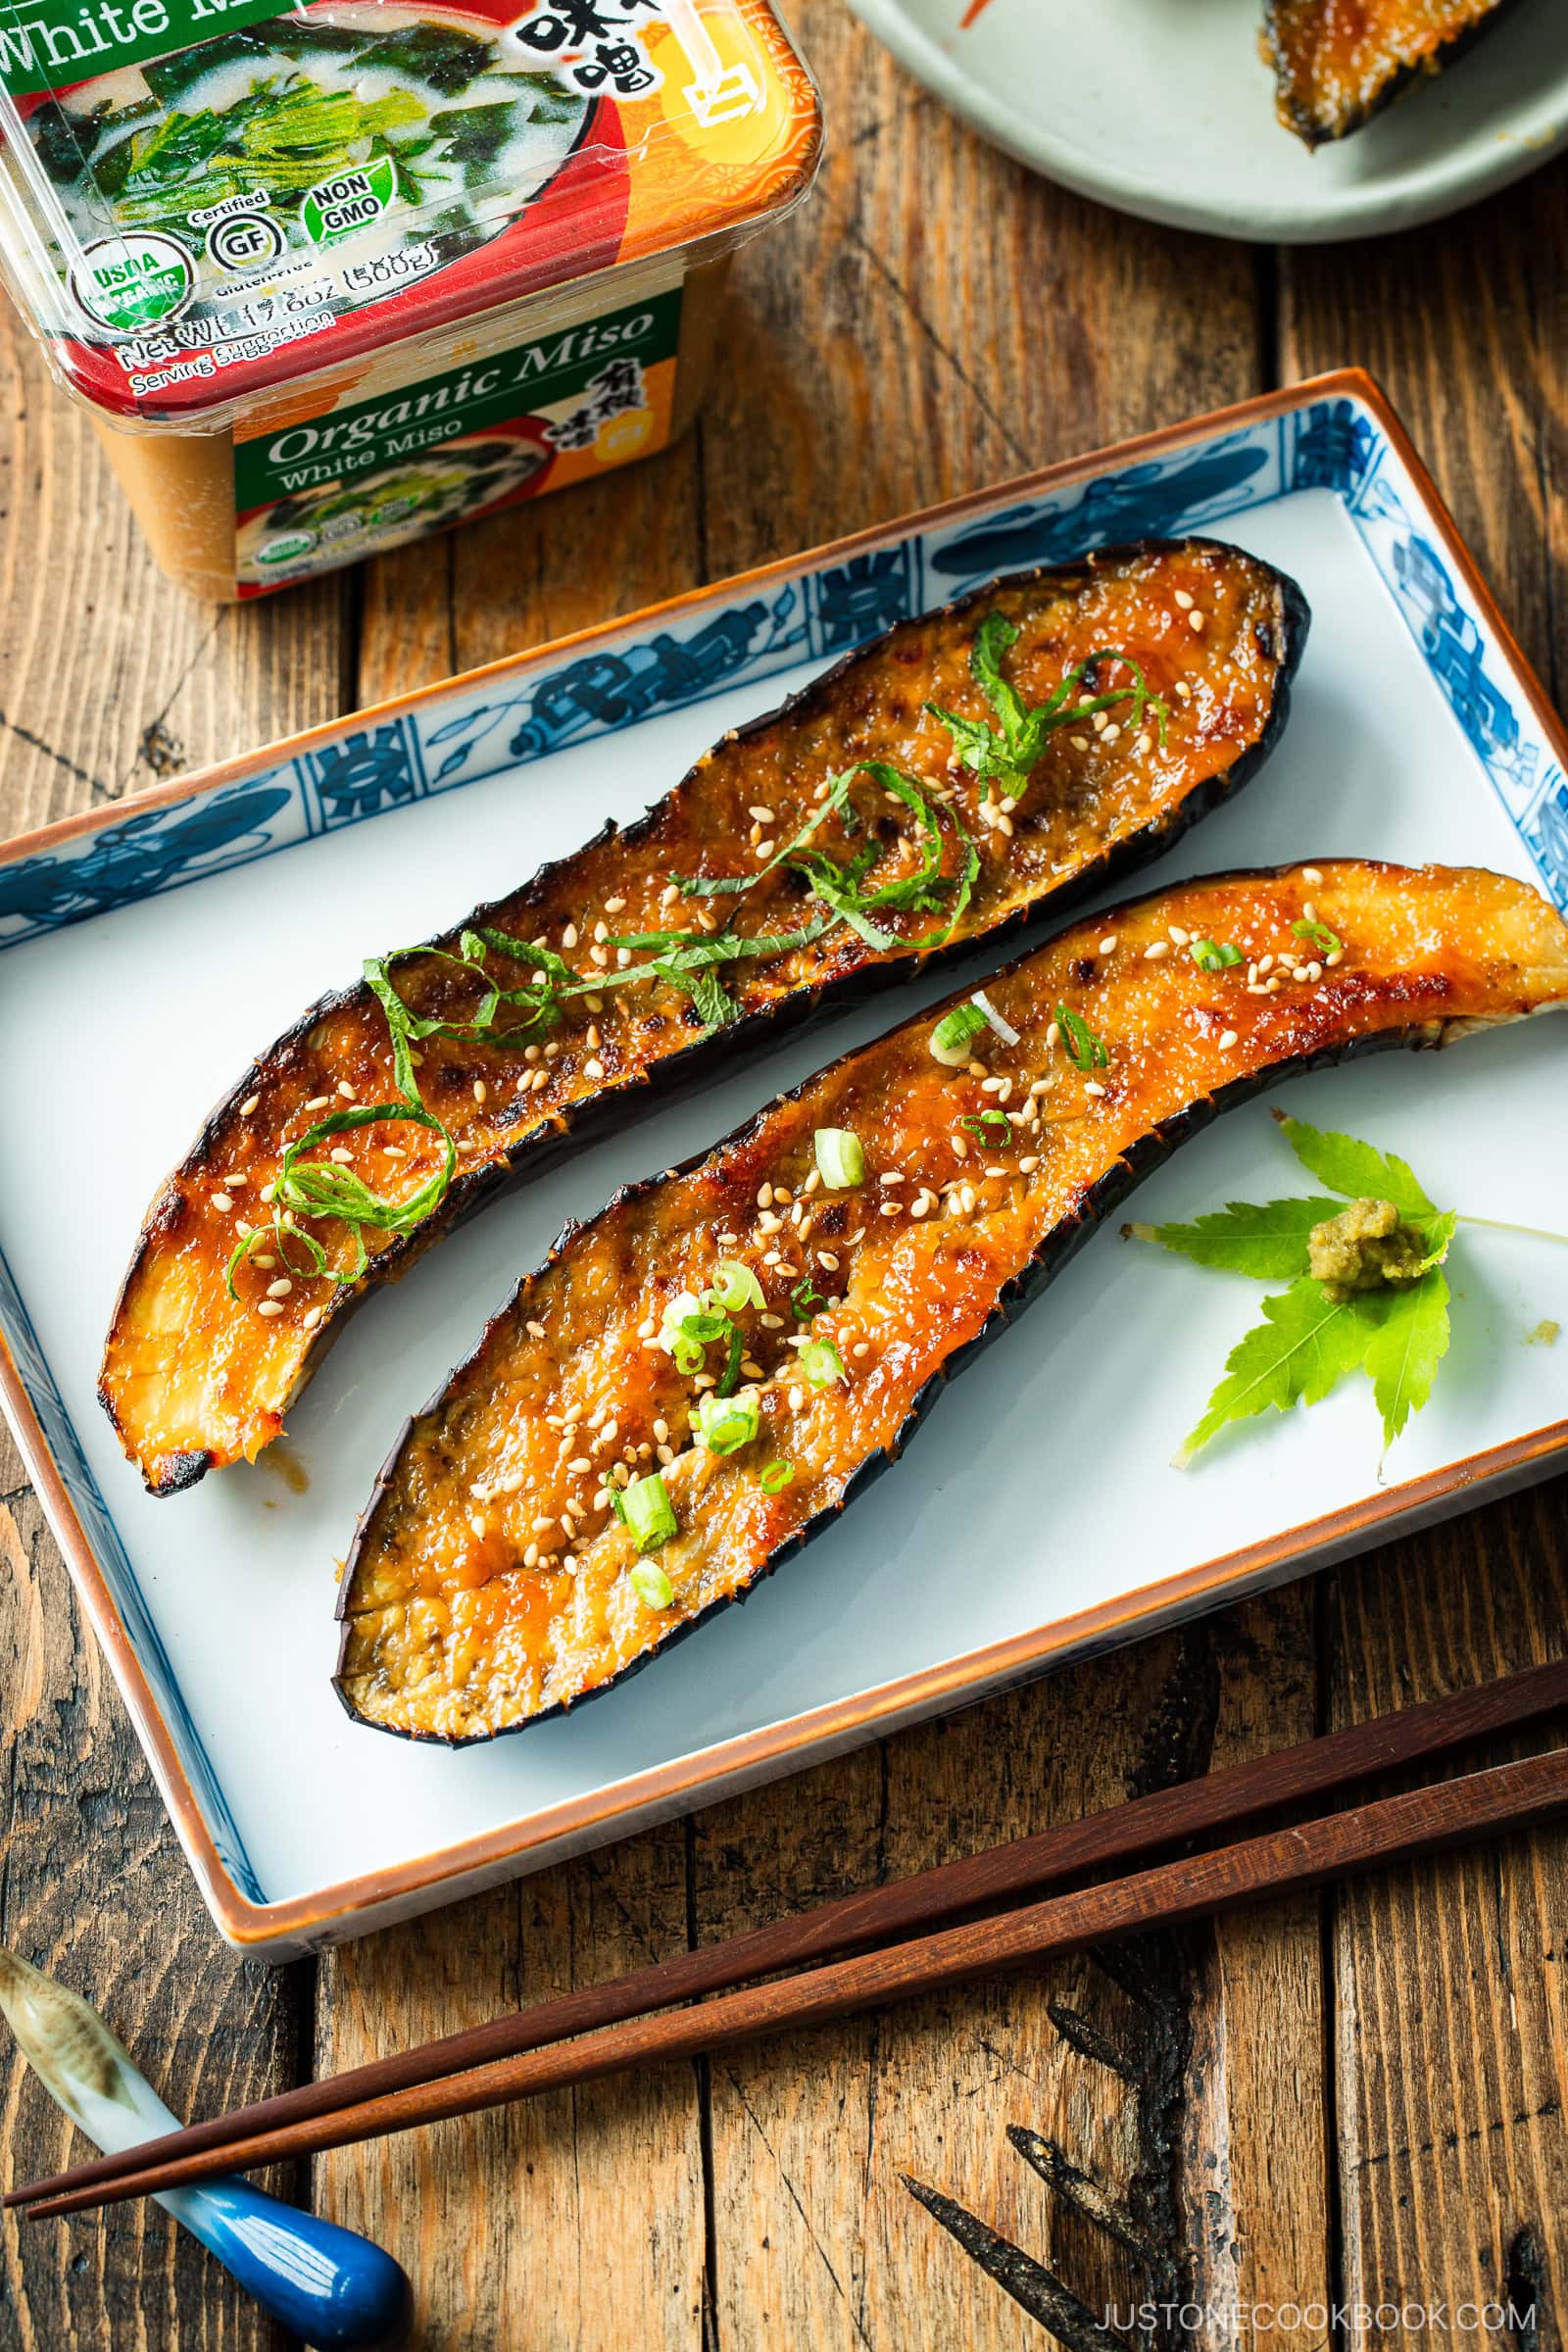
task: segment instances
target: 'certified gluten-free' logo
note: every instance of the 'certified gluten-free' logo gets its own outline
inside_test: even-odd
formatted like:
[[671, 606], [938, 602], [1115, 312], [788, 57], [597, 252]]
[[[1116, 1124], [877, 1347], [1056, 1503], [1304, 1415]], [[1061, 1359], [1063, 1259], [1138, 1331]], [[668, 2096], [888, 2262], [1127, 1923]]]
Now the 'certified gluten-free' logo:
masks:
[[132, 232], [102, 239], [84, 248], [71, 273], [72, 290], [82, 311], [97, 324], [119, 334], [136, 334], [178, 318], [189, 302], [196, 278], [191, 255], [177, 239], [160, 232]]

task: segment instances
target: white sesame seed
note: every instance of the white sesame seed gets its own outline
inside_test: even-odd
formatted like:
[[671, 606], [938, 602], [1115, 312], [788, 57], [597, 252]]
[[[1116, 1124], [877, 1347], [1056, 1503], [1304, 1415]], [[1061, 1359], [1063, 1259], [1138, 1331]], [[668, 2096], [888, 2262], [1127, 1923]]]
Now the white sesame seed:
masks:
[[760, 1188], [756, 1197], [758, 1207], [765, 1209], [771, 1205], [773, 1194], [771, 1185], [764, 1182]]
[[804, 1403], [804, 1390], [799, 1386], [793, 1386], [788, 1390], [787, 1400], [789, 1407], [792, 1411], [800, 1411]]
[[1168, 926], [1168, 935], [1172, 943], [1178, 947], [1188, 945], [1191, 935], [1188, 930], [1181, 926], [1175, 924]]
[[333, 1149], [330, 1154], [331, 1161], [340, 1165], [351, 1164], [353, 1153], [347, 1149], [340, 1147]]
[[1102, 936], [1099, 943], [1099, 953], [1102, 956], [1107, 956], [1114, 952], [1117, 945], [1117, 935], [1113, 933]]
[[267, 1295], [270, 1299], [280, 1299], [286, 1298], [291, 1294], [293, 1287], [292, 1280], [284, 1275], [271, 1282], [268, 1287]]
[[987, 1095], [995, 1095], [1000, 1094], [1003, 1088], [1008, 1082], [999, 1077], [989, 1077], [982, 1083], [981, 1092]]
[[1196, 610], [1188, 613], [1188, 620], [1189, 626], [1194, 633], [1201, 633], [1205, 626], [1205, 615], [1200, 612]]
[[275, 1255], [269, 1253], [259, 1253], [251, 1260], [255, 1267], [261, 1270], [270, 1271], [275, 1268], [277, 1261]]
[[330, 1094], [309, 1099], [304, 1105], [306, 1112], [312, 1112], [328, 1107], [332, 1100]]
[[952, 1148], [956, 1155], [961, 1159], [967, 1156], [969, 1149], [968, 1141], [961, 1133], [955, 1133], [951, 1138]]
[[608, 950], [600, 945], [596, 945], [590, 949], [590, 961], [596, 968], [603, 969], [607, 968], [609, 963], [609, 956]]
[[604, 903], [607, 914], [617, 914], [623, 911], [627, 903], [624, 897], [617, 896], [607, 899]]
[[1255, 970], [1260, 977], [1267, 974], [1270, 970], [1275, 960], [1273, 954], [1266, 954], [1256, 963]]
[[812, 1166], [800, 1189], [803, 1197], [809, 1197], [819, 1189], [821, 1180], [819, 1170]]
[[1218, 1043], [1221, 1051], [1228, 1051], [1236, 1046], [1239, 1034], [1232, 1029], [1228, 1029], [1221, 1034]]
[[269, 1298], [259, 1302], [256, 1310], [259, 1315], [265, 1318], [273, 1318], [282, 1314], [283, 1309], [280, 1303]]
[[774, 813], [771, 808], [760, 805], [755, 805], [749, 808], [749, 815], [760, 824], [766, 825], [772, 823]]
[[1292, 968], [1292, 979], [1299, 984], [1309, 982], [1312, 976], [1309, 967], [1302, 965]]
[[1080, 734], [1075, 734], [1069, 739], [1073, 748], [1082, 751], [1087, 751], [1090, 747], [1090, 739]]
[[251, 1117], [259, 1107], [260, 1098], [258, 1094], [252, 1094], [239, 1105], [239, 1116], [247, 1118]]
[[1157, 940], [1151, 943], [1144, 952], [1145, 960], [1158, 960], [1169, 955], [1170, 943], [1166, 940]]
[[923, 1190], [910, 1203], [910, 1215], [916, 1220], [921, 1219], [927, 1214], [930, 1203], [929, 1198]]
[[576, 925], [569, 922], [564, 928], [563, 934], [563, 946], [568, 951], [578, 946], [579, 934]]
[[1102, 739], [1107, 747], [1113, 745], [1119, 738], [1122, 730], [1119, 722], [1111, 721], [1104, 727]]
[[322, 1308], [318, 1305], [309, 1308], [303, 1318], [304, 1329], [313, 1330], [320, 1323], [322, 1315]]
[[233, 1200], [226, 1192], [219, 1191], [211, 1195], [211, 1204], [220, 1214], [230, 1213], [233, 1208]]
[[357, 1089], [346, 1081], [339, 1081], [336, 1090], [338, 1097], [351, 1102], [357, 1100]]
[[777, 844], [770, 838], [760, 841], [757, 845], [757, 856], [764, 861], [773, 856]]
[[1185, 612], [1189, 612], [1194, 608], [1195, 600], [1191, 593], [1183, 589], [1177, 589], [1174, 593], [1174, 601], [1178, 607]]
[[592, 1080], [602, 1080], [605, 1076], [605, 1067], [602, 1061], [596, 1057], [589, 1057], [584, 1064], [584, 1074]]
[[1302, 911], [1302, 919], [1308, 923], [1316, 922], [1316, 912], [1315, 904], [1309, 900], [1303, 903]]
[[486, 1082], [482, 1080], [475, 1080], [472, 1086], [472, 1093], [475, 1103], [482, 1106], [486, 1102], [488, 1092]]
[[1321, 979], [1322, 973], [1322, 964], [1315, 959], [1307, 964], [1305, 968], [1307, 980], [1314, 983]]
[[831, 1271], [836, 1271], [840, 1263], [839, 1257], [834, 1253], [818, 1250], [816, 1253], [816, 1261], [820, 1268]]
[[260, 1198], [264, 1203], [271, 1203], [273, 1200], [275, 1191], [275, 1183], [270, 1182], [261, 1189]]
[[536, 1093], [542, 1091], [549, 1083], [551, 1073], [547, 1067], [542, 1066], [533, 1073], [530, 1084], [530, 1091]]
[[1321, 870], [1311, 866], [1302, 867], [1302, 878], [1308, 885], [1315, 886], [1321, 885], [1323, 878]]
[[1327, 954], [1324, 960], [1327, 967], [1336, 967], [1343, 961], [1343, 950], [1335, 949]]
[[1101, 1082], [1094, 1080], [1087, 1080], [1085, 1087], [1085, 1093], [1098, 1098], [1103, 1097], [1106, 1091], [1104, 1087]]
[[976, 1195], [972, 1187], [965, 1185], [961, 1188], [959, 1196], [964, 1213], [972, 1213], [976, 1204]]
[[885, 1218], [897, 1216], [902, 1213], [903, 1204], [897, 1200], [892, 1200], [881, 1203], [880, 1214]]
[[587, 1456], [578, 1455], [571, 1458], [566, 1465], [568, 1472], [575, 1475], [585, 1474], [593, 1470], [593, 1464]]
[[1035, 1171], [1040, 1165], [1039, 1155], [1030, 1154], [1020, 1157], [1018, 1164], [1019, 1171], [1027, 1175]]
[[1045, 1043], [1047, 1050], [1054, 1050], [1059, 1041], [1059, 1025], [1054, 1020], [1048, 1025], [1045, 1036]]
[[890, 1189], [901, 1186], [906, 1182], [906, 1176], [901, 1171], [884, 1171], [879, 1174], [878, 1182], [881, 1187]]
[[1096, 732], [1103, 734], [1108, 724], [1107, 713], [1103, 710], [1099, 710], [1092, 713], [1091, 723]]

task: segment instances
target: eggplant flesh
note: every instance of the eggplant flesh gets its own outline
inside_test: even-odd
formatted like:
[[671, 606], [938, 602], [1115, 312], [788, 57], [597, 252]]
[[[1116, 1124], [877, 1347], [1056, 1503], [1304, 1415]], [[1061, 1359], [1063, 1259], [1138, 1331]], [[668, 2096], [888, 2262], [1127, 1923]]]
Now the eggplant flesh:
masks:
[[[1485, 871], [1330, 861], [1192, 881], [1082, 922], [985, 984], [986, 1000], [1018, 1043], [988, 1027], [966, 1068], [946, 1068], [930, 1051], [938, 1006], [817, 1074], [697, 1162], [618, 1195], [591, 1223], [567, 1229], [544, 1268], [526, 1278], [437, 1398], [406, 1428], [363, 1518], [342, 1589], [339, 1690], [353, 1717], [387, 1732], [460, 1744], [527, 1726], [607, 1690], [754, 1585], [824, 1527], [900, 1452], [949, 1379], [1024, 1306], [1150, 1169], [1221, 1111], [1290, 1075], [1379, 1047], [1430, 1044], [1568, 1002], [1568, 927], [1533, 889]], [[758, 1436], [731, 1453], [710, 1452], [694, 1432], [700, 1389], [661, 1342], [667, 1307], [715, 1284], [721, 1259], [750, 1268], [764, 1303], [741, 1308], [743, 1398], [757, 1407]], [[660, 1470], [679, 1531], [656, 1551], [668, 1605], [651, 1605], [634, 1534], [610, 1501], [611, 1484]], [[864, 1153], [863, 1182], [831, 1192], [813, 1174], [817, 1130], [851, 1130]], [[831, 1341], [846, 1377], [812, 1386], [793, 1340]], [[1240, 962], [1201, 969], [1194, 941], [1237, 948]], [[797, 1318], [803, 1280], [824, 1299], [808, 1326]], [[728, 1361], [723, 1340], [706, 1351], [709, 1385]]]
[[[326, 1261], [315, 1274], [304, 1247], [259, 1249], [226, 1279], [236, 1244], [272, 1214], [265, 1205], [285, 1151], [327, 1112], [396, 1097], [387, 1015], [367, 985], [324, 999], [244, 1073], [152, 1204], [114, 1312], [99, 1396], [151, 1493], [168, 1495], [265, 1447], [348, 1309], [507, 1181], [545, 1166], [585, 1133], [626, 1118], [628, 1091], [686, 1082], [783, 1026], [909, 975], [937, 917], [916, 909], [878, 916], [897, 944], [880, 950], [841, 921], [806, 947], [724, 967], [734, 1017], [710, 1028], [687, 993], [657, 978], [617, 989], [615, 936], [673, 929], [699, 939], [721, 923], [757, 938], [797, 932], [824, 911], [797, 872], [780, 864], [740, 895], [683, 899], [670, 878], [752, 875], [821, 810], [826, 779], [863, 760], [888, 762], [919, 786], [941, 822], [949, 904], [968, 834], [980, 859], [971, 897], [941, 954], [1001, 938], [1153, 855], [1257, 770], [1282, 728], [1308, 620], [1295, 584], [1243, 550], [1200, 539], [1140, 544], [995, 583], [944, 611], [896, 626], [782, 708], [717, 744], [666, 797], [624, 832], [612, 828], [468, 920], [551, 948], [586, 979], [604, 970], [606, 991], [567, 999], [554, 1029], [515, 1030], [508, 1043], [433, 1036], [420, 1048], [419, 1096], [457, 1145], [457, 1173], [435, 1210], [400, 1234], [366, 1231], [369, 1264], [354, 1281], [355, 1236], [342, 1222], [313, 1218], [308, 1230]], [[993, 612], [1018, 628], [1004, 669], [1027, 705], [1043, 704], [1070, 668], [1109, 647], [1131, 656], [1170, 713], [1165, 725], [1120, 726], [1116, 710], [1052, 734], [1012, 813], [982, 809], [982, 788], [926, 702], [982, 721], [996, 716], [968, 667], [977, 631]], [[341, 1162], [382, 1199], [405, 1200], [441, 1166], [441, 1137], [418, 1125], [376, 1123], [331, 1137]], [[482, 990], [451, 962], [457, 929], [397, 967], [397, 988], [420, 1017], [471, 1024]], [[853, 798], [882, 847], [875, 884], [916, 865], [919, 830], [908, 810], [859, 777]], [[532, 960], [487, 952], [485, 973], [510, 990], [529, 982]], [[834, 815], [811, 844], [847, 859], [856, 843]]]
[[1432, 74], [1452, 64], [1466, 46], [1498, 20], [1511, 0], [1268, 0], [1263, 46], [1275, 74], [1277, 110], [1281, 122], [1311, 147], [1342, 138], [1362, 127], [1418, 74]]

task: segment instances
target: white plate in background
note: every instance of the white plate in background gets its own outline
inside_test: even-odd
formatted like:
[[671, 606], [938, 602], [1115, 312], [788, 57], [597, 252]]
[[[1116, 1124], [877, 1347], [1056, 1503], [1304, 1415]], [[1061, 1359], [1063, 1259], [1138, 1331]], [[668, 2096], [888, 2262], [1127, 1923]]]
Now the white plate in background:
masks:
[[1443, 217], [1538, 168], [1568, 142], [1568, 13], [1558, 0], [1521, 0], [1446, 72], [1413, 85], [1360, 132], [1312, 152], [1275, 120], [1273, 74], [1258, 53], [1262, 0], [992, 0], [965, 29], [966, 0], [849, 0], [854, 12], [916, 76], [994, 142], [1051, 179], [1120, 210], [1178, 226], [1266, 242], [1324, 242], [1392, 231]]

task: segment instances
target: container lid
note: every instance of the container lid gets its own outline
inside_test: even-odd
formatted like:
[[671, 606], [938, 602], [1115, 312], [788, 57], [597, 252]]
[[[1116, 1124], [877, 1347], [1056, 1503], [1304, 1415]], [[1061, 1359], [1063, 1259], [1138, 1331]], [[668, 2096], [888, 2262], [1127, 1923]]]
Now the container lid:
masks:
[[820, 115], [812, 82], [764, 0], [0, 0], [0, 257], [7, 280], [68, 387], [114, 415], [198, 429], [239, 399], [576, 278], [740, 235], [805, 194], [820, 150]]

